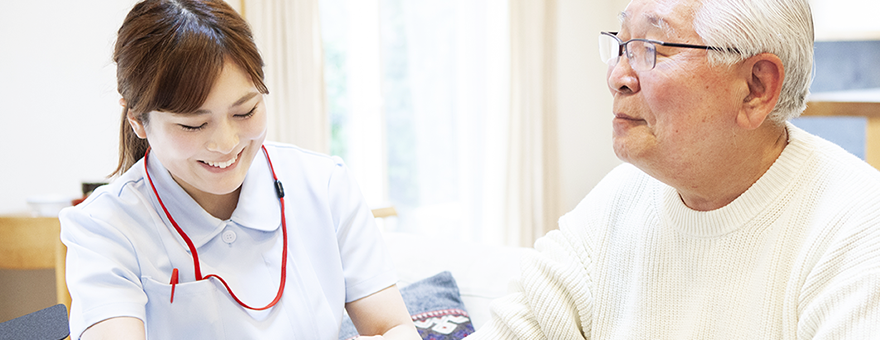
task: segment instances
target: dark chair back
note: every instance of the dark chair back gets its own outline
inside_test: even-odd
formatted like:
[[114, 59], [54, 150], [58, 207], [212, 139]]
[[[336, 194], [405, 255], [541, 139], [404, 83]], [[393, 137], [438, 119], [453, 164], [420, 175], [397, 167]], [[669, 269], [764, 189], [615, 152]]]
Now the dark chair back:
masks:
[[0, 324], [0, 340], [59, 340], [68, 337], [70, 332], [69, 329], [67, 309], [64, 304], [59, 304], [4, 322]]

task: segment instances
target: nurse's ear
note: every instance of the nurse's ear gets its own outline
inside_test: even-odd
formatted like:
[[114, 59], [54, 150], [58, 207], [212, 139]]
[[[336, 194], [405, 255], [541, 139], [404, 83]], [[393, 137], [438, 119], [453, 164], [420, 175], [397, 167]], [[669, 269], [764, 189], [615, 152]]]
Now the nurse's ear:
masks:
[[[127, 111], [127, 115], [126, 116], [128, 121], [137, 137], [141, 139], [146, 139], [146, 134], [144, 125], [141, 120], [136, 117], [135, 116], [130, 109], [126, 107]], [[120, 99], [120, 104], [125, 107], [126, 103], [124, 99]]]

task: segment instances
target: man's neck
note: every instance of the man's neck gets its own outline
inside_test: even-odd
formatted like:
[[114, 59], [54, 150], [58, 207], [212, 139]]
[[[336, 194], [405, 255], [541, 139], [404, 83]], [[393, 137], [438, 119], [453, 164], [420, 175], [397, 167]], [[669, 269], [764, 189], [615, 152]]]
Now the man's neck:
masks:
[[779, 157], [788, 143], [788, 132], [784, 125], [774, 125], [760, 128], [746, 135], [735, 144], [739, 146], [722, 154], [721, 161], [711, 164], [686, 185], [673, 185], [677, 190], [683, 201], [689, 208], [700, 211], [708, 211], [718, 209], [731, 203], [746, 191], [766, 173]]

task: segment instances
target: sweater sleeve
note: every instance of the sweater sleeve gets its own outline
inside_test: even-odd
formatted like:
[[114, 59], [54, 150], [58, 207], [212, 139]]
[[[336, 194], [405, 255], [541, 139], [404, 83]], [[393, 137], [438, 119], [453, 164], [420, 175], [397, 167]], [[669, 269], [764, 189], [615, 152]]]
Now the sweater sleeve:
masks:
[[590, 334], [592, 306], [590, 267], [592, 262], [590, 244], [586, 234], [581, 226], [568, 225], [567, 220], [578, 220], [569, 215], [560, 219], [560, 230], [552, 231], [537, 241], [535, 247], [537, 251], [523, 257], [521, 279], [511, 284], [511, 294], [494, 302], [491, 311], [492, 319], [468, 339], [476, 340], [483, 339], [586, 339], [585, 334]]
[[828, 287], [822, 295], [809, 303], [804, 310], [798, 325], [799, 339], [867, 339], [872, 338], [880, 334], [880, 273], [875, 270], [839, 283], [832, 287]]
[[[880, 332], [880, 245], [880, 228], [876, 227], [880, 220], [876, 217], [835, 238], [807, 278], [799, 299], [799, 314], [797, 324], [799, 339], [820, 339], [824, 340], [843, 339], [864, 339], [875, 338]], [[880, 206], [875, 204], [863, 211], [880, 211]]]

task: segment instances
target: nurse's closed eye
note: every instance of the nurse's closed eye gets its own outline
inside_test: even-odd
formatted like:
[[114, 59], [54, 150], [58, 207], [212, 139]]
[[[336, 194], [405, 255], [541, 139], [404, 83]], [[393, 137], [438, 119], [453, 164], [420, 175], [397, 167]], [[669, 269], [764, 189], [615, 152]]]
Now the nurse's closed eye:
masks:
[[252, 116], [253, 116], [258, 105], [257, 103], [251, 110], [245, 114], [234, 115], [237, 117], [242, 118], [248, 118]]
[[178, 125], [186, 131], [196, 131], [200, 130], [206, 126], [207, 124], [208, 123], [204, 123], [198, 126], [191, 126], [180, 124]]

